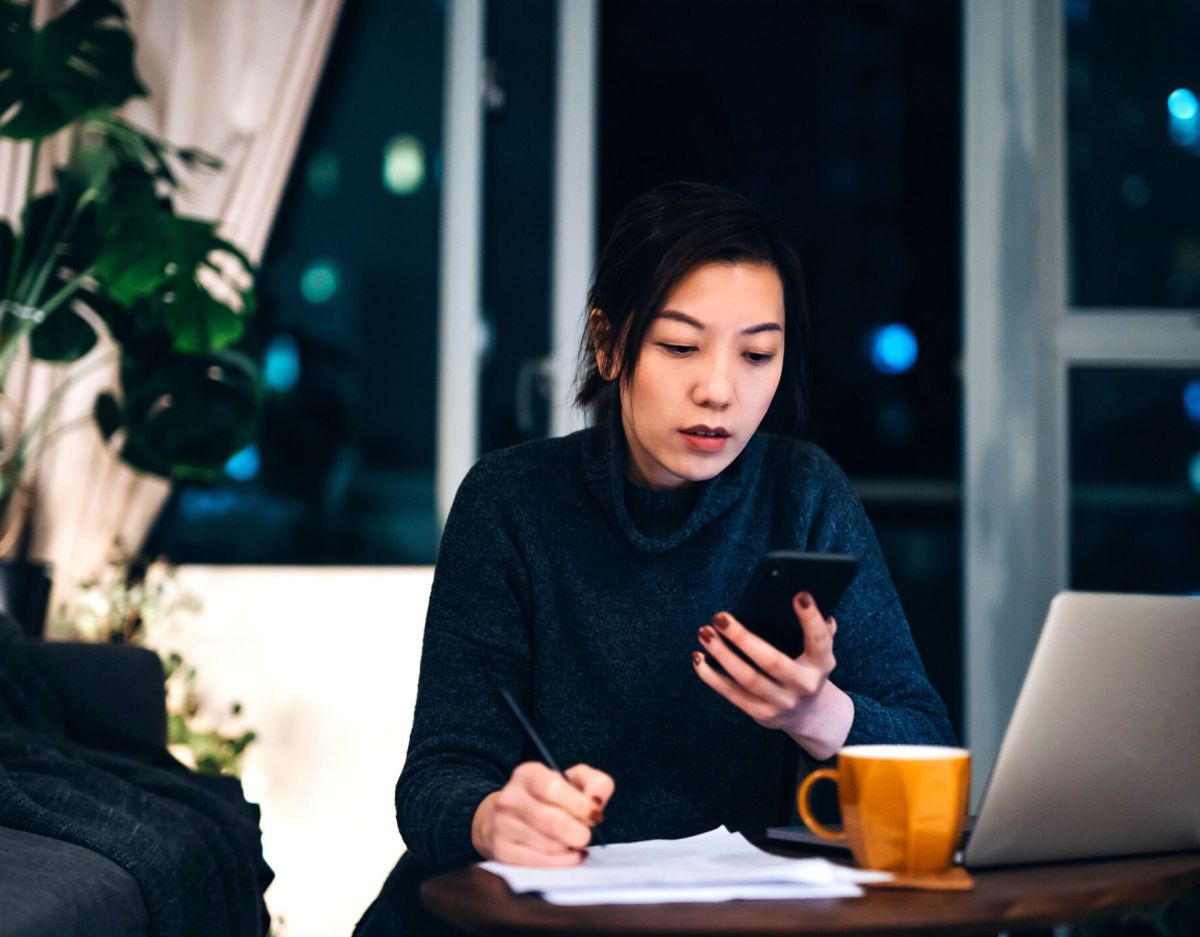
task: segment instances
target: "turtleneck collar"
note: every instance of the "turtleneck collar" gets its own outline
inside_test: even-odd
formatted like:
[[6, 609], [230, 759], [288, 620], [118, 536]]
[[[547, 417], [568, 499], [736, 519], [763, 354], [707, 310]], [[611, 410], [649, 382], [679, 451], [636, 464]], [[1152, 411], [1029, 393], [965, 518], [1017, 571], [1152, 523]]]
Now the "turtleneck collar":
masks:
[[639, 486], [626, 479], [624, 486], [625, 505], [631, 519], [638, 530], [649, 539], [656, 540], [668, 537], [680, 527], [689, 515], [701, 492], [700, 485], [693, 484], [677, 489], [659, 491]]
[[618, 409], [608, 421], [584, 434], [583, 467], [588, 487], [605, 512], [633, 545], [648, 552], [661, 552], [672, 549], [690, 537], [732, 505], [760, 473], [767, 440], [761, 433], [756, 433], [736, 460], [712, 480], [696, 483], [680, 490], [657, 491], [634, 485], [626, 480], [627, 445]]

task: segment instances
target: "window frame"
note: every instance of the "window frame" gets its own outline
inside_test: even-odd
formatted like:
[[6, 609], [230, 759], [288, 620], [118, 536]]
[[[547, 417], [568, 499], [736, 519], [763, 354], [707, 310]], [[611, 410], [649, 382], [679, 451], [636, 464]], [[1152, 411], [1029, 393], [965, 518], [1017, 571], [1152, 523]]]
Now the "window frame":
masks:
[[974, 752], [973, 800], [977, 803], [1000, 744], [1052, 596], [1067, 587], [1070, 556], [1068, 374], [1075, 365], [1172, 368], [1200, 366], [1200, 309], [1168, 312], [1123, 308], [1072, 307], [1068, 295], [1066, 15], [1063, 3], [1040, 0], [967, 0], [963, 20], [964, 80], [964, 372], [965, 596], [964, 671], [966, 740]]

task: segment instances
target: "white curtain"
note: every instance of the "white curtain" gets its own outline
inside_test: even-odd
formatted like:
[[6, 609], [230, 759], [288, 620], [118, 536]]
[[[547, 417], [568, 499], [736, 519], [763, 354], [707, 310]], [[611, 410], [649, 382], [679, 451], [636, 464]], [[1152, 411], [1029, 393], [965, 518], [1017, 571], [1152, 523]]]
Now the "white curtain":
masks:
[[192, 175], [180, 206], [191, 214], [222, 219], [222, 234], [243, 249], [256, 262], [260, 260], [344, 0], [126, 0], [137, 42], [137, 65], [151, 97], [131, 101], [123, 112], [129, 119], [180, 146], [196, 146], [217, 156], [227, 165], [222, 173]]
[[[191, 175], [177, 204], [182, 212], [221, 220], [221, 233], [257, 262], [262, 255], [344, 0], [127, 0], [138, 69], [151, 96], [130, 102], [122, 113], [131, 121], [179, 146], [199, 147], [220, 158], [225, 165], [221, 173]], [[30, 557], [50, 563], [55, 574], [51, 608], [80, 580], [96, 572], [117, 536], [130, 547], [139, 547], [170, 489], [167, 482], [129, 470], [105, 449], [87, 414], [98, 391], [114, 383], [116, 365], [108, 363], [71, 388], [62, 405], [60, 423], [84, 422], [84, 426], [63, 430], [36, 465], [32, 481]], [[27, 147], [0, 143], [0, 213], [14, 218], [20, 209], [22, 179], [28, 164]], [[12, 374], [8, 392], [29, 414], [56, 384], [62, 368], [27, 363]], [[44, 6], [55, 10], [67, 4], [53, 0]], [[93, 356], [111, 355], [111, 349], [97, 348]]]

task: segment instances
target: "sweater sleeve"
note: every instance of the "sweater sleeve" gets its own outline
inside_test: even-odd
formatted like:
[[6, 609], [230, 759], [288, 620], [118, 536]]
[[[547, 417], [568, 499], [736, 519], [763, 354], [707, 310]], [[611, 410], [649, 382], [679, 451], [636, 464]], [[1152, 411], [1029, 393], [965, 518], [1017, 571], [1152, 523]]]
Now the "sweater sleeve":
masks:
[[529, 698], [530, 648], [527, 626], [528, 576], [502, 511], [505, 493], [486, 456], [467, 474], [455, 498], [441, 542], [427, 614], [414, 719], [405, 763], [396, 787], [397, 824], [406, 846], [418, 861], [432, 870], [442, 870], [480, 860], [470, 840], [472, 818], [482, 798], [503, 786], [522, 755], [521, 740], [501, 702], [498, 689], [505, 686], [527, 707]]
[[850, 553], [859, 559], [859, 571], [836, 609], [838, 628], [834, 649], [838, 664], [829, 679], [850, 696], [855, 706], [854, 720], [846, 744], [887, 743], [957, 745], [943, 701], [930, 684], [874, 532], [856, 493], [843, 473], [828, 457], [821, 457], [821, 472], [826, 476], [809, 547], [824, 552]]

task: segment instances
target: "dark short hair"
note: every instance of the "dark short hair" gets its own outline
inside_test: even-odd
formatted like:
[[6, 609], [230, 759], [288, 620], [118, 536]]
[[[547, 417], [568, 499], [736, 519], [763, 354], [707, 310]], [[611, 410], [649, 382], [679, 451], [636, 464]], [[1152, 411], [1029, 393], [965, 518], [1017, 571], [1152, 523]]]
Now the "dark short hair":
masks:
[[[774, 220], [754, 201], [726, 188], [691, 181], [661, 185], [633, 199], [623, 208], [599, 257], [587, 299], [586, 317], [598, 309], [604, 313], [610, 326], [597, 348], [597, 337], [586, 323], [578, 368], [576, 404], [587, 409], [595, 423], [614, 417], [619, 407], [619, 385], [631, 381], [645, 334], [675, 285], [700, 265], [713, 262], [766, 264], [774, 268], [782, 283], [785, 309], [785, 336], [783, 368], [779, 386], [762, 428], [797, 435], [803, 428], [807, 406], [804, 362], [808, 341], [808, 324], [801, 262]], [[596, 366], [597, 350], [619, 365], [615, 380], [605, 380]]]

